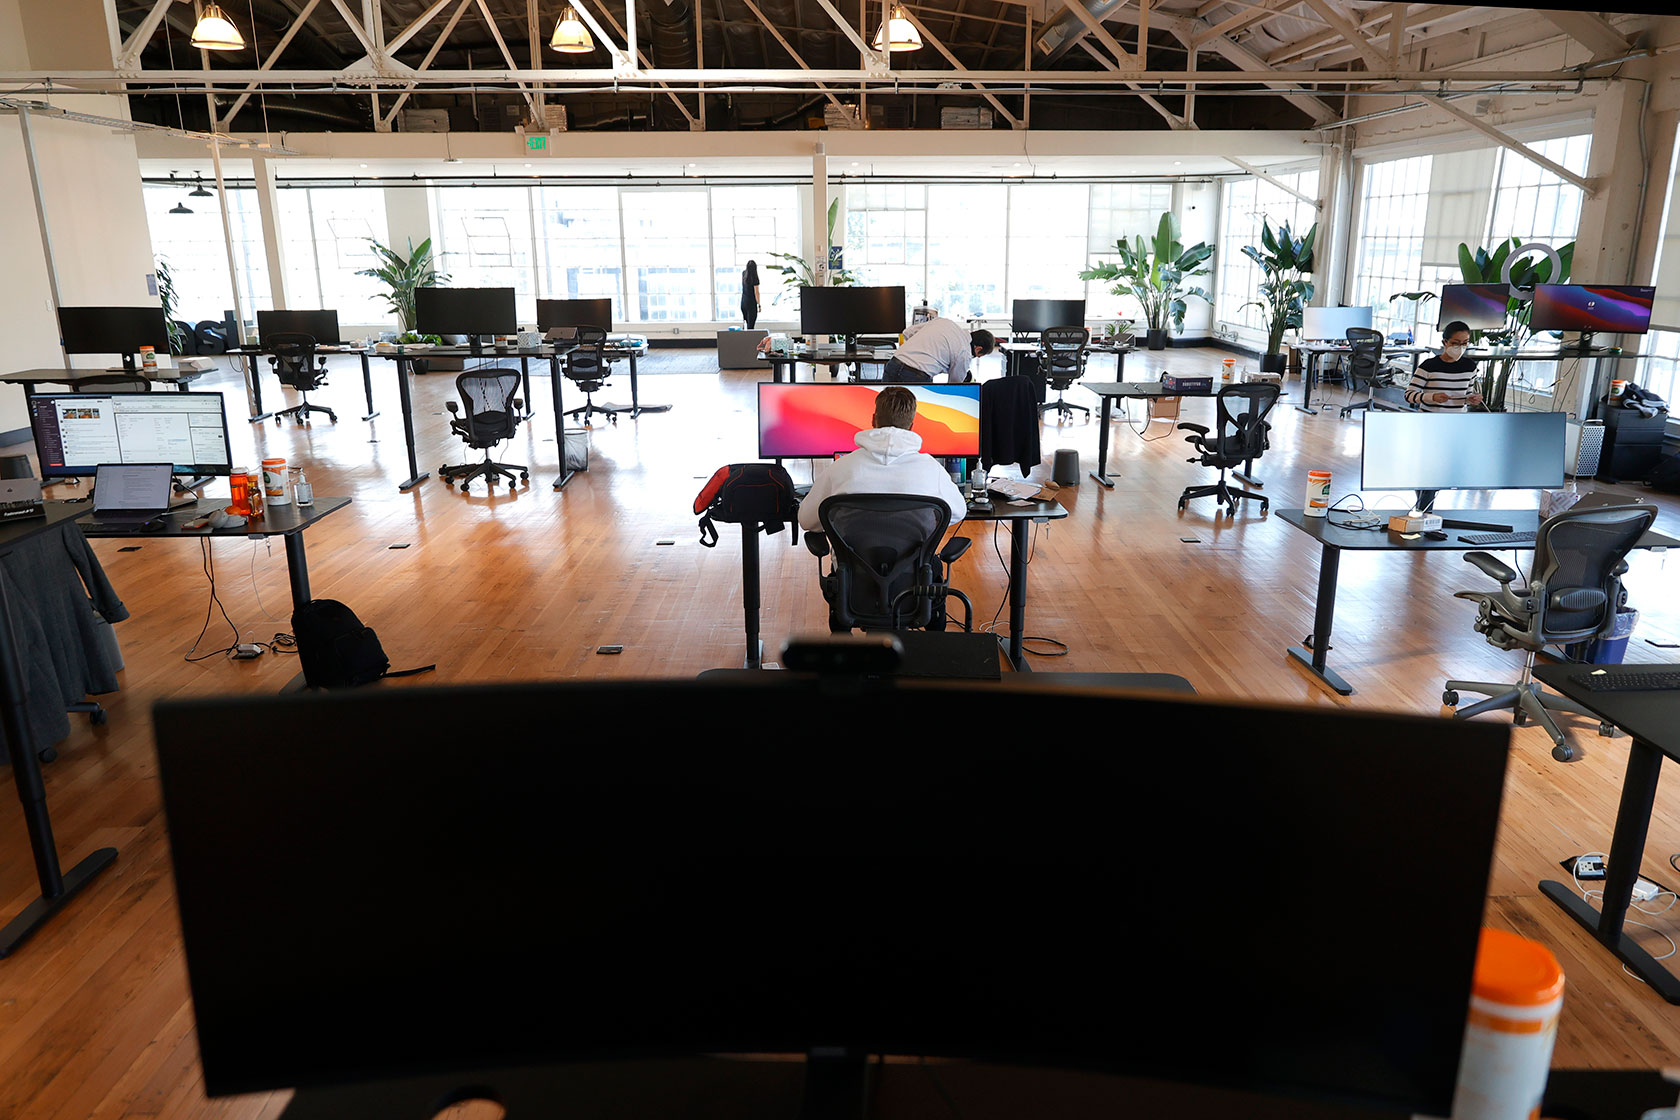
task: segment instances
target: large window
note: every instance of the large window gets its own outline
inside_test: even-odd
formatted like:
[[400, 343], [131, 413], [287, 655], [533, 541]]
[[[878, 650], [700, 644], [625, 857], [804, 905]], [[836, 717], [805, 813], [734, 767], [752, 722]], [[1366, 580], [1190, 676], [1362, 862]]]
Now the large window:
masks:
[[434, 187], [431, 191], [438, 266], [453, 287], [512, 287], [515, 291], [519, 321], [535, 322], [537, 293], [532, 214], [532, 193], [528, 187], [504, 188]]
[[314, 187], [282, 189], [279, 193], [279, 220], [285, 248], [288, 306], [295, 309], [337, 309], [341, 326], [397, 327], [396, 315], [380, 294], [385, 289], [377, 279], [357, 275], [358, 271], [379, 265], [369, 240], [388, 241], [384, 189], [368, 187]]
[[927, 296], [927, 186], [916, 184], [871, 184], [850, 186], [847, 191], [843, 266], [865, 285], [904, 285], [907, 301], [914, 306]]
[[610, 187], [535, 187], [541, 298], [568, 299], [612, 298], [615, 322], [627, 321], [622, 284], [623, 259], [617, 189]]
[[766, 304], [776, 298], [779, 274], [769, 271], [776, 262], [771, 259], [771, 253], [800, 253], [801, 208], [798, 188], [793, 185], [717, 187], [711, 189], [712, 254], [717, 321], [740, 321], [741, 275], [749, 259], [757, 263], [761, 293]]
[[708, 229], [708, 195], [705, 188], [686, 190], [652, 188], [621, 191], [620, 198], [623, 218], [625, 266], [629, 284], [628, 300], [632, 319], [649, 322], [694, 321], [713, 318], [712, 275]]
[[[179, 184], [145, 184], [143, 194], [154, 255], [168, 265], [177, 292], [176, 316], [192, 324], [206, 319], [221, 320], [224, 311], [234, 307], [219, 205], [215, 197], [190, 198], [191, 183]], [[230, 188], [226, 190], [230, 228], [240, 288], [247, 314], [272, 307], [264, 244], [254, 191]], [[185, 207], [190, 213], [170, 213], [178, 205]]]
[[1389, 301], [1393, 294], [1421, 289], [1423, 246], [1432, 162], [1429, 155], [1367, 164], [1364, 168], [1360, 239], [1352, 282], [1348, 287], [1348, 304], [1374, 307], [1373, 327], [1386, 332], [1412, 328], [1417, 309], [1410, 301]]
[[[1517, 237], [1526, 242], [1534, 240], [1563, 245], [1576, 237], [1583, 198], [1582, 191], [1531, 161], [1502, 147], [1499, 151], [1489, 235], [1493, 238]], [[1586, 173], [1591, 141], [1590, 135], [1584, 134], [1536, 142], [1530, 145], [1540, 155], [1581, 176]]]
[[[1317, 207], [1256, 176], [1227, 181], [1222, 192], [1221, 220], [1215, 260], [1217, 274], [1215, 314], [1217, 321], [1264, 332], [1267, 320], [1263, 308], [1248, 305], [1256, 299], [1264, 276], [1260, 268], [1241, 250], [1244, 245], [1260, 246], [1263, 220], [1277, 230], [1286, 222], [1297, 236], [1303, 236], [1317, 220]], [[1281, 183], [1309, 197], [1316, 197], [1318, 184], [1317, 170], [1273, 175]]]
[[1091, 187], [1081, 184], [1018, 184], [1009, 188], [1007, 291], [1010, 299], [1062, 299], [1083, 297], [1086, 283], [1077, 274], [1088, 266], [1087, 229], [1076, 217], [1089, 212]]
[[[1116, 242], [1123, 238], [1130, 241], [1139, 236], [1152, 239], [1157, 229], [1161, 215], [1172, 208], [1172, 185], [1168, 183], [1142, 183], [1138, 184], [1093, 184], [1090, 189], [1086, 260], [1081, 266], [1081, 271], [1099, 260], [1113, 260]], [[1089, 281], [1086, 292], [1088, 318], [1137, 317], [1142, 313], [1133, 299], [1112, 294], [1110, 282]]]
[[[927, 301], [944, 316], [959, 320], [970, 317], [1007, 315], [1009, 311], [1005, 289], [1008, 187], [1001, 184], [930, 185], [928, 189]], [[1070, 215], [1070, 224], [1078, 224], [1079, 215]]]

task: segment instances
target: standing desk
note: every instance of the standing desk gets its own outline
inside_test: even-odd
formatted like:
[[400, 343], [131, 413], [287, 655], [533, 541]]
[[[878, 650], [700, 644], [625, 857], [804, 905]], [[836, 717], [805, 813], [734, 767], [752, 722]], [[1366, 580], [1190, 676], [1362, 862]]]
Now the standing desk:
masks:
[[759, 358], [770, 365], [774, 382], [781, 383], [785, 369], [788, 382], [796, 381], [795, 367], [799, 364], [857, 367], [855, 377], [847, 380], [862, 380], [862, 365], [869, 364], [885, 366], [897, 352], [895, 347], [862, 347], [849, 351], [839, 351], [803, 347], [779, 352], [773, 351], [762, 353]]
[[[1449, 530], [1446, 540], [1434, 540], [1420, 535], [1412, 541], [1383, 529], [1363, 530], [1344, 528], [1329, 524], [1333, 517], [1308, 517], [1302, 508], [1277, 510], [1276, 516], [1321, 543], [1322, 549], [1313, 630], [1301, 645], [1287, 648], [1288, 655], [1308, 669], [1314, 677], [1340, 695], [1351, 695], [1355, 689], [1325, 663], [1330, 645], [1340, 554], [1343, 550], [1420, 552], [1427, 551], [1466, 552], [1481, 550], [1533, 550], [1534, 542], [1494, 546], [1473, 544], [1464, 540], [1464, 531]], [[1446, 515], [1511, 526], [1511, 532], [1536, 533], [1540, 522], [1538, 509], [1478, 509], [1453, 511], [1436, 511]], [[1634, 547], [1657, 550], [1680, 546], [1680, 540], [1652, 531], [1641, 537]], [[1342, 519], [1350, 515], [1348, 511], [1336, 511]]]
[[[1294, 348], [1305, 356], [1302, 373], [1303, 390], [1301, 403], [1295, 406], [1297, 411], [1316, 416], [1319, 406], [1314, 406], [1313, 399], [1319, 385], [1319, 367], [1323, 356], [1331, 354], [1345, 355], [1351, 353], [1353, 347], [1346, 343], [1328, 342], [1296, 343]], [[1438, 348], [1415, 346], [1385, 346], [1382, 351], [1383, 356], [1412, 356], [1414, 370], [1422, 354], [1434, 354]]]
[[59, 384], [75, 389], [86, 380], [120, 374], [145, 378], [149, 381], [164, 384], [173, 384], [179, 392], [189, 391], [190, 383], [202, 376], [202, 371], [176, 368], [128, 371], [120, 368], [106, 369], [37, 368], [0, 375], [0, 383], [21, 384], [27, 397], [35, 394], [39, 384]]
[[[1039, 341], [1010, 341], [998, 343], [998, 350], [1003, 354], [1006, 374], [1019, 375], [1023, 357], [1037, 354], [1040, 348]], [[1116, 357], [1115, 380], [1123, 382], [1125, 357], [1134, 347], [1128, 345], [1120, 345], [1099, 341], [1092, 341], [1086, 345], [1087, 354], [1107, 354]], [[1032, 375], [1037, 386], [1039, 403], [1044, 404], [1047, 398], [1047, 380], [1040, 370]], [[1089, 389], [1092, 383], [1082, 379], [1076, 383]]]
[[[1114, 399], [1155, 399], [1169, 397], [1216, 397], [1225, 383], [1215, 381], [1211, 389], [1204, 393], [1192, 393], [1181, 390], [1168, 390], [1159, 382], [1098, 382], [1082, 381], [1081, 386], [1095, 394], [1102, 400], [1098, 433], [1098, 469], [1088, 474], [1106, 488], [1112, 489], [1115, 482], [1105, 473], [1109, 439], [1109, 425]], [[1252, 475], [1252, 458], [1245, 463], [1243, 471], [1233, 473], [1234, 477], [1255, 486], [1264, 486], [1263, 482]]]
[[[1592, 666], [1561, 664], [1536, 666], [1533, 677], [1631, 735], [1632, 741], [1606, 869], [1601, 911], [1597, 911], [1566, 882], [1543, 880], [1539, 888], [1670, 1004], [1680, 1004], [1680, 980], [1623, 931], [1644, 849], [1664, 756], [1680, 761], [1680, 689], [1630, 692], [1593, 692], [1572, 679], [1576, 673], [1590, 672]], [[1649, 666], [1651, 669], [1680, 669], [1680, 665]]]
[[[256, 358], [268, 352], [262, 345], [240, 345], [227, 348], [227, 353], [240, 357], [245, 366], [250, 402], [254, 410], [249, 418], [250, 422], [257, 423], [274, 415], [263, 408], [260, 369]], [[354, 354], [359, 356], [367, 410], [362, 419], [368, 422], [380, 414], [374, 407], [369, 356], [371, 348], [348, 345], [316, 345], [316, 353], [326, 355]]]
[[1024, 640], [1029, 523], [1056, 520], [1068, 517], [1068, 510], [1055, 500], [1039, 499], [1017, 504], [1001, 499], [997, 499], [987, 508], [969, 507], [963, 520], [967, 522], [1008, 522], [1011, 535], [1009, 577], [1010, 631], [1006, 653], [1012, 669], [1021, 672], [1030, 671], [1022, 646]]

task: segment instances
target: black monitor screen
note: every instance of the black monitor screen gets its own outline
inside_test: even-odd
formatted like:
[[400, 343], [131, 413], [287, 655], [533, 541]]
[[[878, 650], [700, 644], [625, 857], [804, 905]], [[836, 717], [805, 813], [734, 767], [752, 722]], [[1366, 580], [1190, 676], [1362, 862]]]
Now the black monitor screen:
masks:
[[[868, 715], [842, 753], [791, 749], [778, 734], [694, 737], [696, 712], [782, 729], [834, 708], [836, 695], [790, 673], [768, 682], [574, 681], [297, 696], [212, 697], [158, 703], [153, 719], [205, 1083], [212, 1095], [522, 1063], [710, 1053], [799, 1053], [839, 1044], [869, 1054], [963, 1056], [1352, 1098], [1443, 1116], [1451, 1103], [1501, 796], [1508, 727], [1410, 716], [1009, 686], [903, 682], [847, 693], [846, 710]], [[1238, 852], [1310, 861], [1312, 881], [1380, 892], [1381, 920], [1350, 925], [1347, 892], [1299, 888], [1232, 865]], [[1086, 736], [1043, 736], [1046, 707], [1067, 727], [1124, 726], [1136, 742], [1195, 741], [1195, 750], [1157, 752], [1142, 783], [1136, 754]], [[923, 735], [931, 712], [984, 714], [985, 735]], [[1200, 911], [1179, 887], [1207, 875], [1197, 895], [1230, 921]], [[228, 731], [283, 727], [277, 737]]]
[[266, 340], [276, 334], [289, 333], [300, 333], [312, 336], [318, 345], [340, 345], [341, 339], [337, 310], [258, 310], [257, 317], [259, 339]]
[[229, 475], [232, 470], [227, 422], [222, 394], [209, 392], [85, 393], [34, 394], [27, 398], [31, 427], [43, 477], [91, 476], [101, 464], [134, 464], [171, 463], [176, 475]]
[[895, 334], [904, 330], [906, 323], [905, 289], [901, 286], [861, 287], [808, 287], [801, 287], [800, 319], [802, 333], [841, 335], [872, 334]]
[[1367, 414], [1363, 444], [1361, 489], [1370, 490], [1509, 489], [1562, 487], [1564, 481], [1566, 414], [1549, 412], [1436, 414], [1372, 411]]
[[1012, 304], [1011, 332], [1018, 334], [1038, 334], [1047, 329], [1064, 326], [1084, 326], [1086, 301], [1082, 299], [1015, 299]]
[[106, 354], [121, 355], [137, 353], [142, 346], [153, 346], [159, 354], [171, 353], [166, 317], [160, 305], [132, 307], [59, 307], [58, 314], [62, 344], [67, 354]]
[[415, 290], [416, 330], [421, 333], [441, 335], [489, 335], [514, 333], [518, 329], [514, 287], [468, 288], [423, 287]]
[[1460, 284], [1444, 285], [1441, 291], [1438, 324], [1442, 328], [1452, 321], [1463, 321], [1471, 331], [1499, 330], [1505, 327], [1510, 296], [1509, 288], [1502, 284]]
[[1648, 331], [1652, 312], [1655, 288], [1651, 286], [1539, 285], [1535, 287], [1529, 324], [1533, 330], [1579, 331], [1597, 333], [1644, 333]]
[[611, 331], [613, 326], [612, 311], [612, 300], [608, 298], [589, 299], [538, 299], [537, 304], [537, 323], [539, 330], [545, 331], [557, 327], [569, 327], [592, 326]]

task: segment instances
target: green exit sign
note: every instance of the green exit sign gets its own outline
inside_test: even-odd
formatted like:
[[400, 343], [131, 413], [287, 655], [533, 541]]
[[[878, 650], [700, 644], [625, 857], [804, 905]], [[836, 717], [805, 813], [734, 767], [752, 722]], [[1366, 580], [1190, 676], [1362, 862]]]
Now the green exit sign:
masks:
[[542, 135], [527, 136], [525, 142], [528, 150], [535, 152], [547, 150], [547, 137]]

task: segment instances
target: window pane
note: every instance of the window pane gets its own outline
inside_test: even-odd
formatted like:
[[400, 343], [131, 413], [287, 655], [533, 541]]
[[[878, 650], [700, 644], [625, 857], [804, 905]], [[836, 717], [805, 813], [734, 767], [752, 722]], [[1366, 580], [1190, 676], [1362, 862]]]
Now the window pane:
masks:
[[629, 301], [630, 321], [659, 322], [707, 320], [714, 317], [708, 228], [708, 202], [705, 190], [622, 191], [625, 259], [628, 263], [630, 284]]
[[440, 270], [447, 273], [452, 287], [513, 287], [519, 321], [535, 323], [537, 290], [530, 222], [530, 188], [521, 186], [501, 188], [433, 187], [431, 192]]
[[627, 321], [622, 290], [622, 264], [617, 190], [610, 187], [542, 187], [535, 188], [538, 251], [541, 259], [542, 298], [567, 299], [611, 298], [614, 302], [614, 322]]

